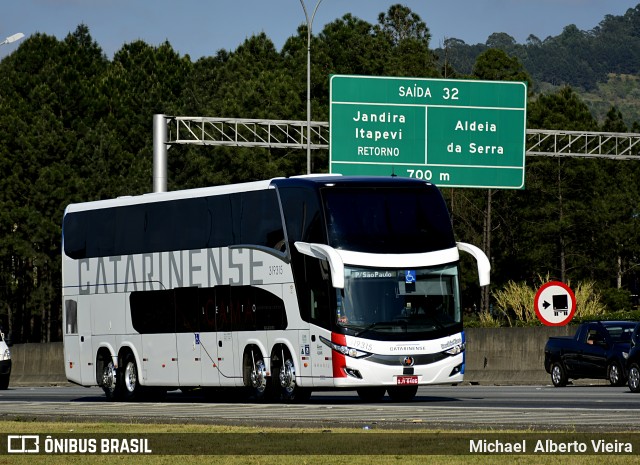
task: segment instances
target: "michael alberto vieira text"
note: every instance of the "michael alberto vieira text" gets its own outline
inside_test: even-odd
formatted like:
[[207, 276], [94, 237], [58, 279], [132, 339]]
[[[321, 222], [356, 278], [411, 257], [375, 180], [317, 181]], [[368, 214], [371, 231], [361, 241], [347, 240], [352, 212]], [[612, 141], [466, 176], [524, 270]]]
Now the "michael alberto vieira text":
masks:
[[633, 453], [633, 444], [629, 442], [625, 442], [616, 440], [611, 441], [607, 441], [603, 439], [592, 439], [588, 441], [577, 441], [563, 442], [550, 439], [539, 439], [535, 441], [535, 445], [532, 450], [527, 448], [527, 440], [523, 439], [519, 441], [512, 442], [497, 440], [488, 440], [484, 439], [476, 440], [471, 439], [469, 443], [469, 453], [489, 453], [527, 453], [527, 452], [548, 454], [553, 453]]

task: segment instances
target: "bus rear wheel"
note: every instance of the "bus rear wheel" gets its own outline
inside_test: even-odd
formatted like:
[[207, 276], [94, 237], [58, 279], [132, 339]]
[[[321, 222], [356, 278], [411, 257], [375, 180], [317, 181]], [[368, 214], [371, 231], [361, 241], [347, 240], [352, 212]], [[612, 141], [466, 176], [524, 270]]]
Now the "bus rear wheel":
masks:
[[121, 382], [123, 400], [128, 401], [137, 400], [140, 396], [142, 388], [139, 383], [137, 363], [133, 354], [128, 352], [124, 357], [121, 371], [120, 372], [120, 379], [117, 381]]
[[248, 389], [250, 397], [255, 400], [266, 400], [269, 396], [270, 392], [269, 379], [267, 375], [267, 369], [262, 355], [258, 349], [252, 349], [245, 353], [243, 367], [244, 365], [244, 384]]
[[101, 376], [100, 384], [108, 401], [115, 401], [120, 399], [121, 384], [118, 381], [118, 376], [116, 367], [112, 360], [109, 360], [104, 366]]
[[304, 402], [310, 399], [311, 391], [309, 388], [304, 388], [297, 385], [296, 380], [295, 365], [289, 352], [285, 350], [283, 353], [283, 361], [279, 371], [279, 379], [281, 390], [281, 400], [288, 402]]

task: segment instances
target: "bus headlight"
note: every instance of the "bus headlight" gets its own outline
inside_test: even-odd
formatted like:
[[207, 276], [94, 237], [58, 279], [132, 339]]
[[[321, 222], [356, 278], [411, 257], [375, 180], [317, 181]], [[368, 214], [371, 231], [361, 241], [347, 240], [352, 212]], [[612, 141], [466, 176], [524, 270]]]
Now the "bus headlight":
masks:
[[462, 344], [457, 344], [450, 348], [444, 352], [450, 355], [456, 355], [464, 351], [465, 349], [465, 343], [460, 343]]
[[10, 350], [8, 348], [1, 354], [0, 355], [0, 360], [3, 361], [10, 360], [11, 358]]
[[362, 358], [371, 355], [370, 353], [346, 346], [341, 345], [333, 342], [321, 336], [320, 337], [321, 342], [328, 346], [340, 354], [354, 358]]

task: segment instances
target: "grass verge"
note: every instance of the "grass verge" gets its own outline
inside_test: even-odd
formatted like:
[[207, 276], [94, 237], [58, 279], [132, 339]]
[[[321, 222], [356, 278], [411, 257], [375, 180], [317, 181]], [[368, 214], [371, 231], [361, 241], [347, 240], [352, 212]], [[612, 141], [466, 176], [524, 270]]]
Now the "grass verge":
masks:
[[[181, 455], [154, 455], [100, 454], [96, 455], [62, 454], [46, 455], [6, 454], [7, 444], [3, 444], [0, 464], [51, 465], [129, 463], [134, 459], [135, 463], [156, 465], [168, 463], [175, 464], [276, 464], [291, 465], [324, 464], [366, 465], [377, 464], [467, 464], [472, 461], [474, 465], [499, 464], [560, 464], [567, 465], [598, 462], [610, 464], [640, 464], [640, 440], [633, 444], [639, 449], [630, 454], [608, 454], [600, 457], [582, 454], [531, 454], [536, 438], [550, 438], [557, 442], [578, 433], [556, 431], [547, 433], [515, 431], [478, 430], [452, 433], [434, 429], [386, 431], [339, 428], [328, 430], [309, 428], [300, 429], [222, 426], [183, 424], [140, 424], [4, 421], [0, 424], [0, 441], [8, 441], [8, 435], [17, 436], [33, 434], [41, 437], [92, 438], [102, 438], [121, 435], [149, 435], [155, 439], [162, 438], [163, 446], [173, 447], [185, 438], [210, 446], [213, 441], [227, 444], [242, 452], [237, 455], [229, 455], [228, 449], [222, 456], [209, 451], [207, 455], [199, 455], [197, 445]], [[464, 436], [468, 433], [491, 442], [496, 438], [505, 442], [510, 440], [527, 441], [529, 455], [467, 454], [455, 453], [447, 456], [447, 447], [456, 448], [457, 443], [450, 441], [451, 435]], [[386, 453], [382, 455], [371, 455], [366, 447], [368, 441], [389, 441], [393, 447], [400, 445], [410, 451], [420, 441], [439, 443], [441, 453], [425, 455], [414, 455], [410, 453]], [[307, 441], [320, 442], [326, 453], [299, 453]], [[336, 455], [338, 450], [349, 450], [352, 443], [354, 448], [352, 452]], [[592, 433], [593, 439], [606, 435]], [[629, 434], [620, 432], [621, 441]], [[279, 451], [271, 454], [270, 449]]]

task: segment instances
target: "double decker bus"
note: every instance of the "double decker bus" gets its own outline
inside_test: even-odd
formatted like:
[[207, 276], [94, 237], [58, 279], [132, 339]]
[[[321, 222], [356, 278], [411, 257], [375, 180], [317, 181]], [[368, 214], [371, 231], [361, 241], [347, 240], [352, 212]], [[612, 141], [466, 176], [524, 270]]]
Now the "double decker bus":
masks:
[[202, 388], [215, 395], [234, 387], [256, 399], [306, 400], [314, 390], [353, 389], [366, 401], [380, 400], [386, 393], [395, 400], [412, 400], [419, 385], [462, 382], [465, 365], [465, 346], [459, 285], [459, 249], [476, 256], [480, 285], [489, 284], [489, 261], [477, 247], [455, 241], [448, 210], [436, 185], [414, 179], [315, 175], [135, 196], [68, 205], [63, 218], [62, 287], [65, 372], [69, 381], [84, 386], [100, 386], [109, 400], [129, 401], [168, 390]]

